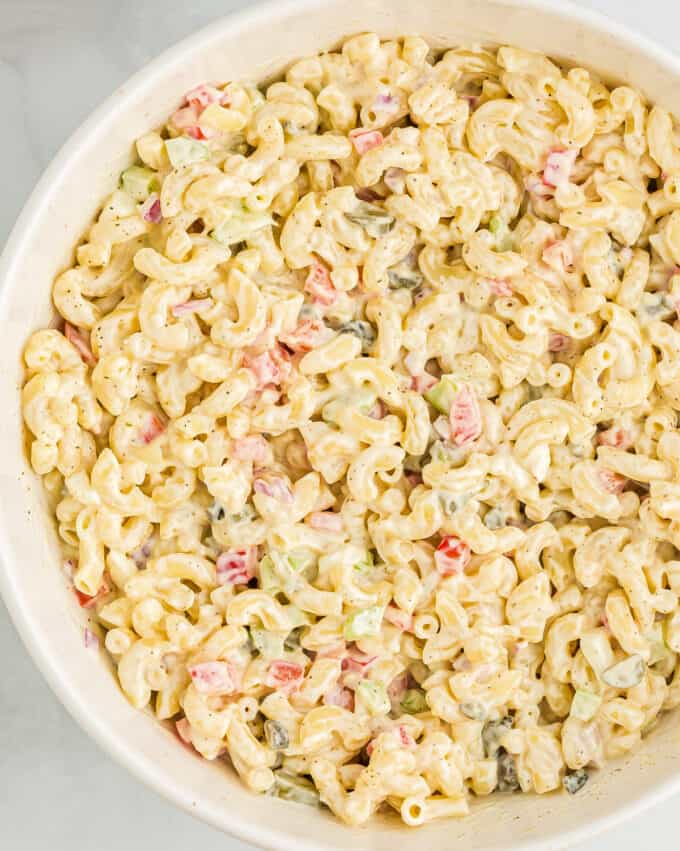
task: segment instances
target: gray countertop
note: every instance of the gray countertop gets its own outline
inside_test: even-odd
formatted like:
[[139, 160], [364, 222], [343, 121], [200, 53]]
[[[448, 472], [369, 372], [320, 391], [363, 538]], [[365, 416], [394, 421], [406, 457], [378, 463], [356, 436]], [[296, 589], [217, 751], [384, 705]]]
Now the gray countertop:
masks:
[[[146, 851], [150, 848], [244, 851], [249, 847], [209, 828], [167, 804], [112, 761], [74, 723], [41, 678], [19, 640], [0, 601], [0, 653], [4, 671], [0, 684], [0, 846], [8, 851], [115, 851]], [[3, 119], [0, 134], [0, 161], [4, 164], [0, 210], [0, 245], [4, 241], [17, 214], [44, 167], [67, 137], [97, 104], [130, 75], [166, 47], [218, 17], [247, 4], [247, 0], [192, 0], [184, 3], [143, 0], [0, 0], [0, 99]], [[579, 851], [637, 851], [644, 847], [652, 848], [676, 836], [680, 796], [579, 847]], [[609, 14], [676, 50], [680, 27], [680, 4], [675, 0], [582, 0], [582, 4]]]

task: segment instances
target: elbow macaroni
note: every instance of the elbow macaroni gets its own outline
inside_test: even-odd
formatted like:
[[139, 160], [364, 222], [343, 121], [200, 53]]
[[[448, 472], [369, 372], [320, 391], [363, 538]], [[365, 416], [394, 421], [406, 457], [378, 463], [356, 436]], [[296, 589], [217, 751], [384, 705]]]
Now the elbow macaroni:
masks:
[[55, 512], [78, 599], [100, 622], [123, 691], [134, 706], [175, 721], [179, 735], [208, 760], [226, 753], [249, 789], [327, 806], [350, 825], [362, 824], [380, 807], [392, 807], [409, 826], [468, 813], [470, 794], [581, 788], [590, 768], [635, 746], [661, 711], [678, 705], [680, 689], [680, 429], [680, 147], [672, 116], [625, 86], [609, 90], [582, 68], [565, 72], [544, 56], [513, 48], [449, 50], [435, 60], [419, 37], [387, 42], [362, 34], [335, 51], [299, 61], [267, 89], [235, 84], [194, 88], [164, 129], [137, 141], [141, 165], [127, 170], [52, 292], [64, 329], [38, 330], [27, 344], [22, 402], [32, 465], [57, 500]]

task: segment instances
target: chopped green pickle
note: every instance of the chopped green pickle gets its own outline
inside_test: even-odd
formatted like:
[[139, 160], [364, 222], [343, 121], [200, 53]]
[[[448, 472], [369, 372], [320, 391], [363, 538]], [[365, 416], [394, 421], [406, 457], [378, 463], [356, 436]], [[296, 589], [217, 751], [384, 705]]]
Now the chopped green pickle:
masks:
[[286, 728], [281, 722], [269, 719], [264, 722], [264, 731], [267, 744], [274, 750], [284, 750], [289, 747], [290, 741], [288, 732]]
[[250, 628], [250, 635], [256, 650], [266, 659], [275, 659], [280, 658], [283, 654], [283, 648], [284, 640], [281, 635], [254, 626]]
[[275, 778], [274, 785], [270, 791], [273, 795], [286, 800], [313, 806], [320, 806], [320, 801], [319, 794], [312, 782], [303, 777], [289, 773], [288, 771], [283, 769], [274, 772]]
[[584, 769], [581, 769], [573, 771], [568, 771], [563, 779], [563, 785], [569, 794], [575, 794], [585, 786], [589, 778], [588, 772]]
[[421, 689], [408, 689], [404, 694], [400, 704], [401, 708], [405, 713], [413, 715], [428, 711], [428, 705], [426, 701], [425, 694]]
[[391, 231], [395, 224], [395, 218], [380, 206], [364, 202], [360, 202], [352, 213], [346, 212], [344, 215], [349, 221], [362, 227], [370, 237], [378, 238], [385, 235]]

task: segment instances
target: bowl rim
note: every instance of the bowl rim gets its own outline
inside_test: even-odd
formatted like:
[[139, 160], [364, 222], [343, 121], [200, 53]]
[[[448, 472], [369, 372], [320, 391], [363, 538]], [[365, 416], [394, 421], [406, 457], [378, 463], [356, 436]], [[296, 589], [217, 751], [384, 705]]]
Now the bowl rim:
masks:
[[[89, 711], [85, 694], [72, 691], [64, 681], [59, 658], [35, 638], [31, 629], [30, 616], [13, 584], [13, 574], [6, 561], [8, 550], [4, 513], [0, 511], [0, 590], [11, 619], [32, 659], [56, 696], [79, 726], [117, 763], [160, 796], [200, 820], [242, 841], [274, 851], [323, 851], [319, 844], [243, 820], [225, 808], [219, 818], [197, 800], [192, 800], [175, 780], [156, 768], [151, 758], [136, 751], [110, 729], [108, 722]], [[169, 67], [216, 41], [220, 41], [226, 32], [270, 25], [275, 18], [327, 6], [332, 0], [258, 0], [254, 6], [227, 13], [173, 44], [139, 69], [109, 95], [68, 137], [42, 174], [26, 201], [8, 237], [0, 258], [0, 323], [5, 319], [9, 294], [29, 235], [31, 223], [54, 199], [61, 174], [80, 153], [81, 148], [103, 119], [146, 90], [152, 89]], [[615, 39], [680, 77], [680, 56], [643, 34], [605, 14], [568, 0], [494, 0], [504, 6], [541, 11], [575, 21], [592, 30]], [[644, 791], [632, 806], [620, 804], [612, 811], [549, 840], [551, 849], [565, 848], [597, 835], [636, 816], [680, 791], [680, 770], [676, 776], [660, 781]], [[514, 851], [545, 851], [544, 839], [519, 840]]]

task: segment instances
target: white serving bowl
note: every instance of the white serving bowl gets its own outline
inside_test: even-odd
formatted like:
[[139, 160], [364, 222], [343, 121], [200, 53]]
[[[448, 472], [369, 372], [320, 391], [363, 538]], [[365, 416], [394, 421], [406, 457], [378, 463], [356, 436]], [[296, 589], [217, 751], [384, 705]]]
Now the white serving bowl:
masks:
[[0, 385], [0, 446], [2, 450], [0, 541], [2, 555], [1, 588], [8, 607], [23, 640], [51, 686], [78, 722], [113, 756], [151, 787], [189, 812], [242, 839], [278, 851], [351, 848], [355, 851], [490, 849], [557, 849], [606, 828], [680, 790], [680, 730], [673, 715], [666, 717], [637, 753], [598, 772], [576, 799], [564, 794], [484, 798], [473, 805], [473, 814], [465, 820], [436, 822], [414, 831], [382, 816], [363, 829], [349, 829], [332, 818], [328, 810], [318, 810], [248, 793], [223, 762], [208, 763], [179, 745], [174, 733], [147, 714], [133, 710], [121, 694], [106, 656], [83, 648], [84, 611], [79, 610], [61, 572], [57, 540], [41, 485], [26, 463], [19, 399], [22, 372], [20, 354], [30, 333], [53, 319], [50, 296], [52, 278], [72, 261], [74, 247], [133, 154], [133, 140], [164, 121], [184, 92], [202, 80], [263, 79], [282, 70], [290, 60], [336, 45], [346, 36], [371, 29], [386, 37], [417, 32], [437, 46], [476, 42], [517, 44], [597, 71], [607, 78], [639, 87], [649, 98], [671, 109], [680, 101], [680, 59], [602, 17], [560, 0], [296, 0], [261, 6], [220, 21], [174, 47], [119, 89], [73, 136], [45, 174], [25, 208], [8, 243], [0, 267], [0, 322], [2, 327]]

